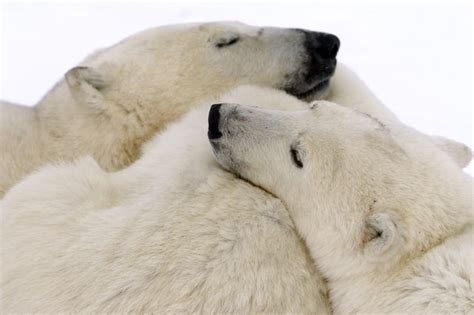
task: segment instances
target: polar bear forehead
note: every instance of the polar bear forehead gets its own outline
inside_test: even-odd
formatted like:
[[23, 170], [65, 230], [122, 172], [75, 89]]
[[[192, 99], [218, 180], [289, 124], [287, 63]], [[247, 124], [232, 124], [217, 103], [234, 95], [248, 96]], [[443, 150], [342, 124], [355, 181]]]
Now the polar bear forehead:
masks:
[[[241, 36], [245, 36], [254, 37], [262, 34], [264, 28], [247, 25], [239, 22], [228, 21], [226, 22], [188, 23], [184, 24], [177, 24], [161, 26], [145, 30], [141, 32], [132, 35], [112, 46], [97, 51], [89, 56], [89, 60], [94, 57], [102, 55], [102, 53], [112, 49], [117, 54], [123, 54], [119, 49], [133, 50], [137, 49], [142, 51], [147, 47], [156, 47], [160, 49], [167, 47], [175, 47], [178, 45], [186, 48], [190, 42], [198, 42], [203, 38], [211, 38], [231, 34], [235, 34]], [[177, 41], [176, 38], [182, 38], [182, 41]]]

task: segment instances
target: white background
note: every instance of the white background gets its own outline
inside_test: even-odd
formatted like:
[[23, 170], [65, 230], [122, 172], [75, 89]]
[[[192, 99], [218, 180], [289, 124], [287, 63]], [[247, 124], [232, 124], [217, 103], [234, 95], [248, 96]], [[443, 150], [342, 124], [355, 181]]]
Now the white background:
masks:
[[[218, 20], [239, 20], [250, 24], [305, 28], [335, 33], [342, 41], [339, 59], [352, 67], [387, 105], [406, 123], [428, 133], [446, 136], [468, 144], [472, 148], [472, 69], [473, 63], [472, 34], [472, 8], [471, 4], [450, 3], [417, 3], [386, 4], [376, 3], [352, 4], [343, 3], [331, 4], [187, 4], [117, 3], [95, 3], [69, 4], [47, 3], [4, 3], [1, 12], [1, 99], [32, 105], [40, 99], [68, 69], [72, 67], [89, 53], [97, 48], [113, 44], [127, 36], [143, 29], [163, 24]], [[471, 165], [468, 170], [472, 174], [474, 169]]]

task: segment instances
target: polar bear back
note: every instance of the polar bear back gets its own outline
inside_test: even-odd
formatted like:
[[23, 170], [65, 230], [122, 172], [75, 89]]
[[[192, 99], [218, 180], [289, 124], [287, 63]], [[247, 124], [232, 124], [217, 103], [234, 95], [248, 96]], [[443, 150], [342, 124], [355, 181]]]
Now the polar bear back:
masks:
[[[73, 172], [65, 167], [61, 172], [54, 168], [55, 175], [76, 177], [76, 187], [50, 187], [44, 191], [36, 190], [37, 197], [44, 193], [55, 193], [56, 198], [38, 209], [38, 198], [23, 200], [13, 191], [2, 204], [2, 211], [7, 209], [3, 234], [4, 247], [3, 299], [2, 303], [4, 312], [83, 312], [92, 313], [117, 312], [176, 313], [180, 312], [287, 313], [324, 313], [327, 301], [325, 288], [283, 205], [277, 200], [252, 186], [220, 170], [211, 175], [190, 194], [184, 196], [178, 191], [163, 198], [151, 198], [135, 205], [109, 206], [114, 193], [108, 185], [106, 176], [98, 176], [93, 171], [92, 160], [79, 161]], [[104, 208], [96, 210], [82, 197], [96, 194], [95, 201]], [[43, 180], [50, 170], [44, 170], [37, 178]], [[77, 206], [68, 208], [64, 200]], [[74, 196], [67, 194], [74, 188]], [[32, 212], [33, 203], [37, 208]]]
[[[255, 313], [328, 314], [329, 308], [326, 287], [298, 234], [288, 213], [280, 201], [262, 190], [222, 170], [214, 160], [206, 136], [206, 117], [209, 104], [189, 114], [181, 121], [154, 138], [145, 148], [143, 157], [128, 168], [116, 173], [107, 173], [91, 158], [49, 167], [28, 177], [12, 189], [0, 203], [0, 207], [5, 219], [2, 234], [3, 248], [2, 306], [4, 312], [87, 313], [117, 313], [134, 312], [157, 313], [201, 312], [206, 313]], [[251, 87], [246, 87], [228, 96], [227, 100], [251, 102], [255, 105], [297, 108], [307, 105], [281, 92]]]

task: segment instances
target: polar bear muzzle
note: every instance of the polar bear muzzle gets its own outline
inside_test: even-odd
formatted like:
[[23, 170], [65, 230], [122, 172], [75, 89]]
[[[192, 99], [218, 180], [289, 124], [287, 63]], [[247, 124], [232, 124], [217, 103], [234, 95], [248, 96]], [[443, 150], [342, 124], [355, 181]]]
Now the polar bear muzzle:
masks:
[[321, 32], [310, 31], [299, 29], [294, 30], [299, 32], [304, 36], [303, 43], [306, 55], [303, 67], [297, 78], [290, 86], [285, 88], [285, 91], [301, 99], [305, 99], [322, 92], [328, 88], [330, 79], [335, 71], [337, 62], [336, 58], [340, 45], [340, 41], [338, 37], [332, 34]]

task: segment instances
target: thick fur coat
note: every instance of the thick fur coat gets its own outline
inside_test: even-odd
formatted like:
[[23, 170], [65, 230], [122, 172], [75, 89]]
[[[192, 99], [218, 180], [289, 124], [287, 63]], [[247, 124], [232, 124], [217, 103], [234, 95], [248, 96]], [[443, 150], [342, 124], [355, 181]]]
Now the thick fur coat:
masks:
[[57, 83], [36, 106], [29, 108], [5, 102], [0, 103], [0, 197], [14, 184], [26, 175], [45, 164], [60, 161], [70, 161], [85, 155], [91, 155], [103, 169], [110, 171], [118, 170], [129, 165], [139, 157], [142, 144], [167, 125], [206, 99], [221, 95], [230, 89], [243, 84], [253, 84], [281, 89], [303, 98], [313, 99], [323, 96], [335, 67], [339, 40], [334, 35], [293, 29], [283, 29], [268, 27], [254, 27], [238, 23], [217, 23], [191, 24], [166, 26], [150, 29], [134, 35], [113, 46], [93, 53], [76, 67], [67, 72], [64, 79]]
[[459, 161], [470, 161], [471, 151], [466, 149], [460, 160], [455, 149], [453, 156], [445, 155], [450, 145], [439, 145], [439, 138], [431, 138], [399, 123], [384, 123], [373, 116], [324, 101], [318, 101], [309, 109], [294, 112], [267, 110], [233, 104], [213, 105], [209, 118], [209, 137], [218, 161], [227, 169], [272, 193], [284, 203], [295, 223], [296, 229], [305, 241], [313, 258], [327, 281], [335, 314], [472, 314], [474, 310], [472, 255], [473, 251], [473, 220], [472, 177], [461, 171]]

